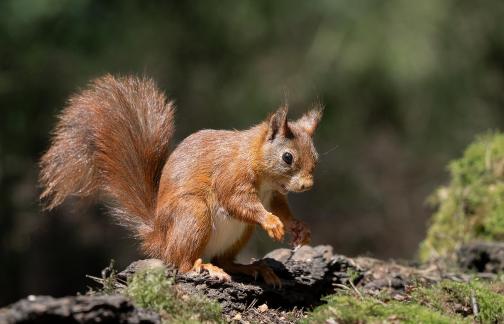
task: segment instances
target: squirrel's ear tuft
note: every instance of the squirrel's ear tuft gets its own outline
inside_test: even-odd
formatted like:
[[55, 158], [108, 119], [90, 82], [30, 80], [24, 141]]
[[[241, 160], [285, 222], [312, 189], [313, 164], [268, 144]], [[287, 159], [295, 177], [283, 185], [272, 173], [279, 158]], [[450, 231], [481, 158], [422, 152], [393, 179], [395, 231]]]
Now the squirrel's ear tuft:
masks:
[[289, 129], [287, 117], [288, 111], [288, 106], [282, 106], [274, 113], [269, 116], [268, 121], [269, 125], [268, 136], [267, 136], [269, 140], [273, 140], [278, 136], [291, 137], [292, 133], [290, 129]]
[[324, 108], [321, 104], [316, 104], [316, 106], [312, 109], [306, 113], [300, 118], [296, 121], [294, 123], [305, 131], [312, 137], [322, 117]]

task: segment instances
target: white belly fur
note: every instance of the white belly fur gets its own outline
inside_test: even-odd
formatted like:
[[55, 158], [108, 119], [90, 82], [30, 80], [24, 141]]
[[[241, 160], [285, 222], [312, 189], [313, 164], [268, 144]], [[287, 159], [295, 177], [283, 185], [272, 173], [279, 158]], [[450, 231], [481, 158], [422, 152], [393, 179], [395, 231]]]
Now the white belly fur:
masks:
[[[247, 224], [231, 216], [223, 207], [218, 206], [212, 216], [212, 233], [203, 253], [203, 257], [207, 259], [220, 255], [227, 251], [235, 243], [241, 238], [247, 226]], [[271, 194], [271, 187], [266, 186], [260, 190], [259, 195], [264, 207], [269, 210]]]
[[212, 232], [209, 241], [206, 246], [204, 252], [204, 257], [208, 259], [222, 254], [241, 238], [246, 228], [247, 224], [236, 219], [228, 214], [225, 208], [219, 207], [212, 217], [213, 224], [212, 225]]

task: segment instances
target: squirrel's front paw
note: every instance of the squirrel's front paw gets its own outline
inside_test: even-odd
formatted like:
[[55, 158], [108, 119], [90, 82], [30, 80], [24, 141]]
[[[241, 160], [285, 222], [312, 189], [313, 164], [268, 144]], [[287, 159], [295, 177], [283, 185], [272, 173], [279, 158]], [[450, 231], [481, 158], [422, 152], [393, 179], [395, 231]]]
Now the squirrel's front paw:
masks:
[[297, 220], [293, 220], [289, 223], [288, 227], [290, 232], [292, 233], [293, 241], [292, 243], [296, 246], [299, 245], [305, 245], [310, 243], [311, 239], [311, 232], [307, 225], [303, 221]]
[[278, 241], [282, 240], [284, 236], [284, 226], [281, 220], [276, 216], [271, 213], [268, 213], [264, 220], [261, 224], [262, 228], [267, 232], [270, 237]]

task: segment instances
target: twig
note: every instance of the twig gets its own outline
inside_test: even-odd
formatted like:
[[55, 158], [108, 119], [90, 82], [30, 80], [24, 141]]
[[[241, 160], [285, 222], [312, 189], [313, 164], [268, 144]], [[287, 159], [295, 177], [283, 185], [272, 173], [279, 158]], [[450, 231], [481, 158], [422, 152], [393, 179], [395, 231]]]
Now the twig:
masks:
[[471, 289], [471, 302], [473, 314], [475, 319], [479, 316], [479, 307], [474, 290], [475, 289]]
[[333, 283], [333, 286], [336, 287], [346, 290], [351, 290], [351, 288], [345, 285], [336, 283]]
[[363, 299], [362, 293], [358, 290], [356, 286], [354, 285], [353, 280], [349, 280], [349, 282], [351, 286], [357, 294], [361, 300], [362, 299]]
[[290, 256], [287, 258], [286, 263], [291, 260], [294, 255], [301, 246], [301, 244], [298, 244], [296, 245], [292, 248]]

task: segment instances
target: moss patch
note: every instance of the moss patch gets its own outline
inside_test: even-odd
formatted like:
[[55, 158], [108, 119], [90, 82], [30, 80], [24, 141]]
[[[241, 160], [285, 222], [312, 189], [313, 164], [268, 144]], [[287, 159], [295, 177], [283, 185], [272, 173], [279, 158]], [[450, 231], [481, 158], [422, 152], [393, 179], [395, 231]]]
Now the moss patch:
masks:
[[449, 166], [451, 180], [448, 186], [439, 188], [428, 200], [437, 207], [437, 212], [433, 215], [426, 239], [421, 244], [419, 254], [421, 260], [426, 261], [433, 258], [446, 257], [452, 254], [461, 244], [475, 239], [488, 240], [504, 240], [504, 134], [497, 133], [480, 136], [465, 151], [462, 158], [451, 162]]
[[[504, 322], [504, 296], [498, 292], [503, 283], [494, 283], [494, 284], [475, 281], [468, 283], [455, 282], [446, 280], [430, 288], [420, 288], [415, 290], [412, 295], [413, 299], [430, 308], [452, 316], [460, 315], [469, 317], [483, 323], [500, 323]], [[477, 307], [477, 317], [473, 312], [474, 307]]]
[[408, 289], [403, 301], [393, 300], [389, 294], [381, 294], [377, 296], [364, 296], [354, 293], [346, 293], [333, 295], [326, 298], [327, 304], [318, 307], [311, 312], [303, 322], [308, 323], [326, 323], [332, 321], [339, 323], [476, 323], [504, 323], [504, 283], [500, 282], [493, 283], [480, 281], [460, 282], [445, 280], [430, 287], [421, 286]]
[[140, 307], [151, 309], [159, 313], [166, 322], [175, 323], [222, 323], [221, 308], [219, 304], [204, 297], [195, 295], [190, 296], [180, 293], [173, 283], [173, 279], [167, 278], [164, 268], [158, 268], [138, 272], [129, 279], [124, 293], [128, 296]]
[[[414, 302], [403, 302], [393, 301], [385, 302], [376, 298], [367, 296], [361, 298], [351, 295], [334, 295], [327, 298], [327, 304], [317, 308], [305, 319], [305, 323], [326, 323], [332, 321], [339, 323], [438, 323], [453, 323], [455, 319], [461, 323], [465, 322], [464, 318], [444, 315], [440, 312]], [[468, 320], [467, 323], [472, 323]]]

